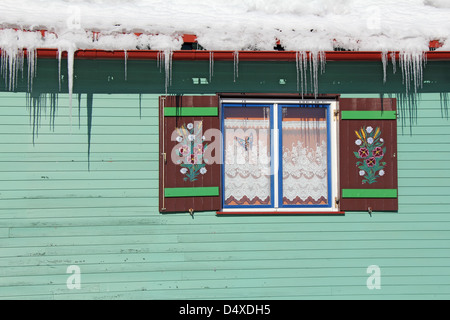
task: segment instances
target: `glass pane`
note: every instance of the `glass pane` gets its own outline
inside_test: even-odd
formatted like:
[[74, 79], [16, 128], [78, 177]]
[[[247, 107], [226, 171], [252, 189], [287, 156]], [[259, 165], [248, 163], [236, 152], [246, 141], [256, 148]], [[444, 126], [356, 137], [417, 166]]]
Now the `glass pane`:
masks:
[[324, 205], [328, 204], [327, 128], [326, 108], [322, 107], [282, 107], [282, 170], [283, 174], [282, 181], [282, 201], [283, 205]]
[[224, 178], [225, 205], [230, 206], [256, 206], [265, 205], [270, 206], [272, 203], [271, 195], [270, 138], [270, 107], [225, 107], [224, 112], [224, 129], [225, 133], [224, 144], [225, 153]]

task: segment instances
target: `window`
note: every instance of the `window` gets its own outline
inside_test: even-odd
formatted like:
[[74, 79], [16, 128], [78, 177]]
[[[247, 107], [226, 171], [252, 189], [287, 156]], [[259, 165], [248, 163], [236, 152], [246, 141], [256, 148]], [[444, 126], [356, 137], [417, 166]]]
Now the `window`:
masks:
[[375, 98], [341, 98], [337, 96], [306, 100], [295, 94], [286, 95], [218, 94], [199, 96], [160, 96], [159, 135], [159, 211], [163, 213], [182, 212], [215, 211], [219, 214], [332, 214], [347, 211], [398, 211], [396, 100]]
[[336, 170], [336, 125], [331, 122], [337, 104], [333, 101], [304, 101], [300, 100], [284, 101], [254, 101], [248, 100], [244, 103], [231, 100], [222, 100], [223, 159], [222, 180], [224, 193], [223, 200], [223, 210], [240, 209], [296, 210], [303, 208], [322, 210], [326, 208], [333, 209], [337, 187], [335, 174]]

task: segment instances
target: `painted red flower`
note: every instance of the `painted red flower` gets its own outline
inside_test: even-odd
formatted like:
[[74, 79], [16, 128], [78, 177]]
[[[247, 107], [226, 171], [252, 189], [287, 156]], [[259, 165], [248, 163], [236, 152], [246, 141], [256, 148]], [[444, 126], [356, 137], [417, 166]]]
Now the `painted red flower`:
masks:
[[383, 157], [384, 156], [383, 149], [381, 147], [377, 147], [372, 151], [372, 155], [377, 158]]
[[196, 164], [197, 160], [196, 162], [197, 159], [195, 158], [197, 158], [195, 154], [192, 154], [188, 156], [187, 157], [186, 159], [189, 164]]
[[178, 150], [180, 154], [181, 155], [185, 155], [189, 153], [190, 153], [190, 148], [186, 145], [182, 145], [184, 146], [181, 146]]
[[372, 167], [376, 164], [376, 160], [375, 157], [371, 157], [371, 158], [365, 160], [368, 167]]
[[194, 154], [198, 155], [202, 155], [204, 152], [204, 148], [203, 144], [197, 144], [199, 145], [195, 146], [194, 150]]
[[361, 158], [365, 158], [369, 156], [369, 150], [366, 148], [360, 148], [358, 151], [358, 153]]

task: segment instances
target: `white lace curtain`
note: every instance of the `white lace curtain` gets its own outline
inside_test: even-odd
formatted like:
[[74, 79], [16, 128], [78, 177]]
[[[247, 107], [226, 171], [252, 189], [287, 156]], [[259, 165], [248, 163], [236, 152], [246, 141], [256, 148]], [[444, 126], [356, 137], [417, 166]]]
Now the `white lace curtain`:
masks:
[[283, 121], [282, 129], [283, 141], [282, 153], [283, 169], [282, 187], [283, 193], [283, 204], [288, 205], [316, 205], [328, 203], [327, 140], [327, 124], [326, 119], [311, 119], [306, 119], [291, 121]]
[[239, 119], [224, 119], [225, 133], [225, 205], [271, 205], [271, 179], [270, 156], [270, 123], [268, 119], [263, 120]]
[[[283, 118], [281, 131], [282, 139], [281, 152], [277, 149], [273, 152], [280, 152], [282, 167], [278, 180], [282, 187], [282, 194], [279, 198], [280, 205], [319, 205], [328, 203], [328, 187], [327, 124], [326, 118], [314, 116], [299, 118], [297, 112], [301, 114], [302, 110], [291, 110], [291, 116]], [[271, 132], [269, 119], [225, 117], [224, 121], [225, 131], [225, 182], [224, 186], [225, 204], [229, 206], [238, 205], [270, 205], [274, 202], [271, 198], [271, 156], [270, 136]]]

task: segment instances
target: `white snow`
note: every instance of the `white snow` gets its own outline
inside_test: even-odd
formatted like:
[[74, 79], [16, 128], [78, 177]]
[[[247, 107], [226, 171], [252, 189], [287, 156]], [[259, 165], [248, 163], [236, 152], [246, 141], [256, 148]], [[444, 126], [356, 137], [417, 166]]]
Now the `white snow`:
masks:
[[[194, 34], [202, 47], [210, 51], [229, 50], [234, 52], [234, 80], [239, 76], [239, 50], [273, 50], [278, 39], [285, 50], [297, 51], [297, 68], [300, 92], [306, 90], [307, 71], [310, 76], [310, 86], [317, 92], [318, 69], [324, 70], [325, 51], [330, 51], [337, 47], [362, 51], [381, 51], [385, 79], [389, 51], [399, 51], [401, 59], [397, 62], [391, 58], [395, 68], [397, 63], [403, 74], [408, 91], [412, 81], [415, 92], [421, 84], [421, 72], [425, 64], [423, 52], [427, 51], [430, 40], [439, 40], [444, 46], [438, 50], [450, 50], [450, 0], [218, 0], [4, 0], [0, 4], [0, 48], [2, 52], [1, 72], [8, 80], [9, 90], [14, 89], [17, 74], [23, 67], [23, 48], [32, 53], [29, 63], [29, 81], [32, 81], [36, 61], [34, 52], [38, 48], [57, 48], [59, 61], [63, 52], [69, 52], [69, 74], [73, 74], [72, 54], [80, 49], [124, 50], [149, 49], [162, 52], [157, 62], [166, 72], [166, 91], [171, 81], [172, 52], [182, 48], [182, 34]], [[214, 57], [210, 55], [210, 73], [212, 77]], [[311, 53], [310, 61], [303, 60], [307, 51]], [[48, 30], [44, 37], [38, 32], [29, 31]], [[68, 91], [72, 92], [72, 80]]]
[[[332, 50], [334, 46], [339, 45], [357, 50], [416, 51], [427, 51], [429, 40], [438, 40], [447, 44], [450, 28], [450, 0], [244, 0], [173, 0], [169, 1], [141, 0], [2, 0], [0, 6], [0, 27], [4, 29], [15, 28], [22, 30], [47, 30], [55, 33], [47, 39], [20, 33], [14, 43], [18, 46], [50, 47], [63, 48], [70, 45], [80, 49], [92, 48], [109, 50], [145, 48], [164, 51], [181, 49], [181, 34], [196, 34], [200, 45], [209, 50], [272, 50], [278, 38], [287, 50], [302, 51], [321, 51]], [[5, 40], [12, 35], [3, 31], [0, 36], [0, 46], [4, 47]], [[98, 41], [92, 41], [92, 34], [86, 31], [99, 32]], [[139, 37], [134, 32], [146, 34]]]

